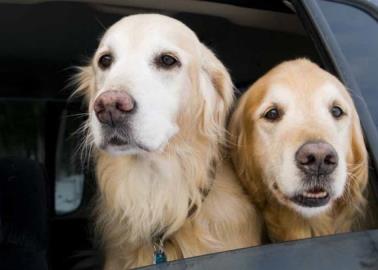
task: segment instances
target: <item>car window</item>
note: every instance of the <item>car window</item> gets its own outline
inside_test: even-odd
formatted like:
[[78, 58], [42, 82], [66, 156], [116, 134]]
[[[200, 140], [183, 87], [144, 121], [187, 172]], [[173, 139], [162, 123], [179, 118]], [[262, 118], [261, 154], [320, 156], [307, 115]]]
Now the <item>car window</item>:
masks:
[[80, 149], [80, 139], [82, 135], [79, 131], [83, 120], [80, 114], [66, 108], [62, 113], [58, 135], [57, 149], [56, 152], [56, 159], [55, 196], [55, 211], [57, 215], [67, 214], [77, 209], [80, 205], [82, 199], [84, 183], [83, 164], [80, 159], [83, 157], [85, 149]]
[[352, 71], [361, 91], [362, 95], [368, 106], [374, 120], [376, 126], [378, 127], [378, 105], [377, 107], [378, 98], [378, 24], [376, 19], [366, 12], [356, 7], [341, 3], [330, 1], [320, 0], [318, 4], [322, 11], [337, 41], [339, 46], [343, 53], [351, 71]]
[[76, 109], [64, 109], [66, 103], [24, 98], [2, 98], [0, 101], [0, 157], [10, 157], [15, 156], [35, 160], [44, 166], [47, 174], [51, 179], [55, 179], [55, 187], [50, 191], [55, 193], [55, 201], [54, 199], [55, 213], [58, 215], [66, 214], [78, 209], [82, 200], [84, 181], [83, 165], [80, 159], [80, 154], [79, 143], [82, 134], [78, 134], [77, 131], [82, 123], [83, 118]]

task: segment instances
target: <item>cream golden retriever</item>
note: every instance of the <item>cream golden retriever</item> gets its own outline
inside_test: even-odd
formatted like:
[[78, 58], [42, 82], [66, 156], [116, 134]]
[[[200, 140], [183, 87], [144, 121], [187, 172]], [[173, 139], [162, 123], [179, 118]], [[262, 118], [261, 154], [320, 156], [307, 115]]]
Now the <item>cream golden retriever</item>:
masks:
[[268, 235], [272, 241], [282, 241], [350, 231], [358, 213], [362, 211], [365, 201], [363, 193], [367, 183], [368, 160], [358, 117], [351, 98], [343, 85], [333, 76], [306, 59], [301, 59], [282, 63], [274, 68], [252, 85], [242, 97], [233, 115], [229, 126], [231, 134], [232, 156], [236, 169], [252, 200], [262, 212]]
[[233, 100], [233, 87], [230, 77], [225, 68], [212, 52], [203, 45], [188, 27], [176, 20], [165, 16], [149, 14], [129, 16], [119, 21], [106, 31], [89, 65], [81, 68], [77, 76], [78, 90], [86, 95], [89, 105], [89, 112], [87, 145], [94, 145], [96, 158], [96, 169], [99, 192], [97, 207], [97, 230], [101, 237], [105, 253], [105, 269], [124, 269], [152, 264], [154, 251], [165, 252], [169, 260], [256, 245], [260, 242], [260, 225], [254, 209], [237, 181], [229, 163], [222, 158], [222, 148], [225, 138], [225, 119]]

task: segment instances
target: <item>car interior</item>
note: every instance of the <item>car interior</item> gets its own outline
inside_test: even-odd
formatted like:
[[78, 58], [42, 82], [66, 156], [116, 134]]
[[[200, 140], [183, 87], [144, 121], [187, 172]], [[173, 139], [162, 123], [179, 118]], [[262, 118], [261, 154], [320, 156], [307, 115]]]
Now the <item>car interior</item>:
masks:
[[[85, 64], [95, 51], [99, 38], [109, 26], [124, 16], [141, 13], [160, 13], [176, 18], [192, 28], [201, 41], [213, 50], [229, 70], [235, 85], [237, 95], [241, 95], [248, 86], [272, 67], [285, 60], [304, 57], [323, 65], [315, 46], [291, 6], [279, 1], [196, 1], [192, 0], [142, 1], [107, 1], [0, 1], [0, 60], [0, 261], [12, 269], [94, 269], [101, 261], [101, 254], [97, 252], [92, 230], [93, 220], [91, 206], [97, 192], [91, 159], [81, 147], [83, 136], [80, 128], [86, 118], [86, 105], [80, 97], [71, 96], [75, 89], [72, 79], [77, 67]], [[378, 200], [372, 192], [371, 200], [375, 206]], [[376, 182], [376, 176], [372, 174], [371, 178]]]

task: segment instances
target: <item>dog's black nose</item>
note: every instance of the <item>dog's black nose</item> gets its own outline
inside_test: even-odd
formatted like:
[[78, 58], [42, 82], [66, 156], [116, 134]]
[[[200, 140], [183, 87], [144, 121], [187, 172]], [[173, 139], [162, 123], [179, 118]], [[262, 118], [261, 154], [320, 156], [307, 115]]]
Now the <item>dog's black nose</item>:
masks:
[[101, 123], [109, 125], [113, 127], [119, 124], [123, 123], [129, 113], [133, 112], [135, 109], [135, 103], [132, 97], [124, 91], [106, 91], [97, 97], [94, 103], [94, 110], [98, 119]]
[[317, 175], [325, 175], [329, 174], [333, 172], [337, 166], [338, 162], [338, 157], [336, 152], [334, 148], [330, 144], [323, 142], [309, 142], [302, 145], [298, 150], [295, 155], [296, 162], [298, 167], [304, 172], [308, 174]]

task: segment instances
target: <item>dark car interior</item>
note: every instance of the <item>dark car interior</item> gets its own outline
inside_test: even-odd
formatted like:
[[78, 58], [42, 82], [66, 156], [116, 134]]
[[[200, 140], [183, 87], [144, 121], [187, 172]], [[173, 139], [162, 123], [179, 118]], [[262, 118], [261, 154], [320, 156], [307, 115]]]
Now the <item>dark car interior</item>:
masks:
[[30, 5], [24, 1], [0, 1], [0, 118], [0, 265], [0, 269], [93, 269], [101, 260], [101, 254], [96, 251], [96, 244], [93, 238], [91, 205], [96, 189], [90, 158], [80, 146], [83, 137], [80, 128], [86, 117], [85, 103], [79, 98], [70, 96], [76, 88], [71, 82], [76, 66], [83, 65], [95, 51], [98, 41], [105, 29], [124, 16], [140, 13], [160, 13], [179, 19], [195, 31], [202, 42], [211, 48], [229, 69], [239, 95], [253, 82], [272, 67], [282, 61], [305, 56], [322, 65], [316, 49], [290, 5], [275, 1], [171, 1], [127, 1], [32, 1]]

